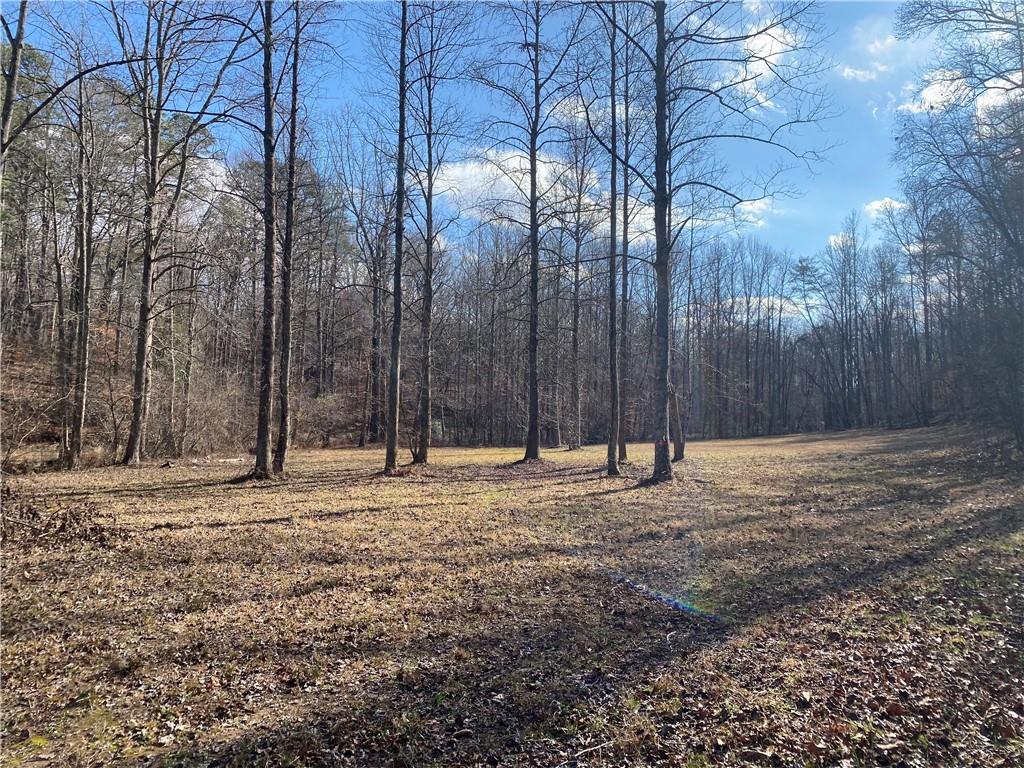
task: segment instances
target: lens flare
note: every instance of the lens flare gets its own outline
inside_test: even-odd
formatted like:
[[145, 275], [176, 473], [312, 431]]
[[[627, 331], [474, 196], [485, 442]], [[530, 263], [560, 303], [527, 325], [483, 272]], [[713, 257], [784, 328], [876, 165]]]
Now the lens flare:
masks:
[[598, 564], [598, 568], [616, 581], [626, 586], [639, 594], [656, 601], [675, 610], [715, 622], [721, 624], [725, 623], [723, 618], [710, 611], [682, 598], [670, 595], [631, 578], [622, 573], [602, 564]]

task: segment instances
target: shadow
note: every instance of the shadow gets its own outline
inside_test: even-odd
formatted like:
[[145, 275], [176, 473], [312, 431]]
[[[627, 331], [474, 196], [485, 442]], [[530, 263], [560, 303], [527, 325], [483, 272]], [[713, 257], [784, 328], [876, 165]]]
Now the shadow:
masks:
[[[716, 640], [720, 633], [705, 622], [636, 597], [628, 588], [586, 570], [573, 570], [578, 596], [560, 590], [556, 606], [542, 612], [495, 603], [480, 605], [476, 597], [467, 599], [464, 625], [438, 638], [428, 633], [406, 643], [400, 638], [368, 639], [350, 635], [335, 644], [321, 647], [315, 641], [289, 651], [297, 660], [310, 651], [338, 659], [360, 659], [378, 671], [367, 684], [346, 694], [321, 697], [312, 710], [297, 709], [294, 716], [267, 728], [252, 729], [226, 741], [163, 756], [151, 764], [162, 766], [195, 765], [237, 766], [266, 765], [418, 765], [435, 763], [496, 766], [510, 759], [526, 764], [551, 763], [537, 748], [543, 735], [562, 731], [588, 709]], [[540, 572], [531, 581], [516, 585], [518, 594], [528, 594], [557, 574]], [[581, 610], [588, 601], [601, 600], [608, 610], [597, 614]]]
[[243, 520], [224, 520], [183, 523], [170, 521], [151, 525], [137, 530], [146, 531], [159, 531], [163, 530], [182, 531], [197, 529], [212, 529], [241, 528], [285, 524], [296, 524], [306, 520], [325, 520], [352, 517], [359, 515], [381, 511], [386, 508], [378, 507], [367, 507], [367, 508], [311, 513], [305, 512], [298, 515], [284, 515], [272, 517]]
[[[214, 488], [230, 488], [250, 485], [244, 478], [219, 478], [208, 480], [190, 479], [138, 485], [130, 484], [115, 488], [101, 488], [86, 490], [62, 491], [57, 494], [62, 498], [69, 500], [108, 498], [132, 498], [148, 496], [162, 498], [170, 498], [178, 496], [192, 496], [196, 491]], [[261, 484], [255, 482], [251, 484], [254, 488]]]
[[[8, 719], [62, 734], [85, 690], [108, 714], [95, 744], [76, 747], [95, 764], [171, 766], [573, 765], [587, 762], [573, 746], [621, 699], [631, 701], [681, 669], [709, 672], [704, 654], [725, 647], [756, 625], [783, 644], [809, 614], [828, 627], [819, 605], [882, 587], [893, 592], [932, 574], [957, 574], [966, 564], [974, 568], [1024, 528], [1019, 483], [1001, 469], [987, 470], [958, 452], [936, 459], [937, 442], [918, 435], [881, 439], [873, 432], [870, 441], [801, 459], [803, 475], [790, 475], [792, 456], [697, 459], [681, 481], [653, 486], [628, 475], [607, 489], [603, 467], [558, 464], [427, 466], [403, 476], [403, 505], [372, 504], [379, 473], [364, 468], [303, 467], [283, 484], [238, 486], [223, 477], [177, 478], [85, 493], [113, 499], [203, 501], [211, 510], [224, 498], [239, 506], [236, 518], [181, 520], [196, 509], [176, 510], [159, 523], [137, 528], [128, 544], [98, 558], [88, 551], [48, 553], [4, 571], [3, 637], [17, 663], [7, 670], [16, 711]], [[638, 739], [654, 740], [641, 723], [670, 728], [683, 716], [676, 710], [654, 711], [638, 704], [619, 719], [637, 718]], [[701, 603], [725, 619], [718, 624], [657, 600], [656, 591], [680, 603]], [[308, 509], [304, 492], [336, 492], [338, 509]], [[279, 491], [297, 512], [267, 515], [283, 502], [261, 490]], [[711, 722], [721, 714], [710, 708], [699, 715]], [[618, 576], [652, 588], [645, 594]], [[630, 764], [658, 764], [657, 755]], [[705, 466], [722, 474], [704, 478]]]
[[[718, 645], [750, 623], [783, 611], [791, 613], [818, 599], [889, 582], [904, 583], [913, 572], [932, 565], [967, 542], [978, 547], [1024, 528], [1024, 513], [1014, 506], [977, 511], [952, 529], [924, 529], [907, 552], [859, 563], [853, 555], [826, 564], [777, 568], [771, 564], [730, 586], [724, 596], [743, 605], [723, 626], [667, 607], [587, 565], [600, 557], [647, 549], [654, 534], [577, 549], [570, 574], [548, 569], [531, 570], [531, 577], [506, 584], [513, 594], [523, 596], [555, 591], [543, 604], [529, 600], [517, 609], [465, 583], [465, 594], [427, 614], [432, 628], [412, 638], [349, 632], [340, 642], [322, 644], [312, 637], [288, 651], [296, 664], [311, 653], [334, 659], [356, 659], [378, 671], [370, 683], [348, 693], [320, 698], [271, 728], [254, 728], [225, 741], [173, 753], [155, 761], [154, 765], [280, 766], [465, 764], [498, 766], [506, 761], [534, 765], [561, 765], [564, 752], [550, 749], [549, 740], [623, 692], [645, 686], [706, 646]], [[296, 590], [292, 598], [352, 587], [343, 575]], [[507, 561], [544, 562], [541, 552], [507, 553]], [[456, 624], [441, 619], [444, 613], [461, 616]], [[384, 579], [380, 599], [393, 596]]]
[[[724, 605], [735, 606], [730, 620], [747, 622], [829, 596], [837, 596], [877, 586], [904, 583], [915, 571], [936, 567], [967, 545], [982, 548], [1024, 531], [1024, 506], [1005, 505], [975, 511], [951, 525], [924, 526], [911, 533], [905, 533], [896, 552], [883, 554], [884, 549], [865, 546], [864, 521], [854, 520], [820, 534], [811, 534], [801, 547], [809, 553], [829, 553], [829, 557], [817, 557], [807, 564], [788, 564], [782, 559], [768, 559], [764, 568], [721, 585], [718, 595]], [[835, 542], [859, 542], [836, 550]]]

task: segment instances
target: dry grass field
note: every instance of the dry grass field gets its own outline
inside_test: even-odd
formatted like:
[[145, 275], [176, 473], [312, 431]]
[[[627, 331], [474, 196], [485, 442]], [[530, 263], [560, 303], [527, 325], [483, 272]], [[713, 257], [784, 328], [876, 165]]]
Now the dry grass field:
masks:
[[600, 473], [604, 447], [549, 452], [536, 464], [516, 465], [519, 449], [438, 449], [432, 465], [394, 478], [380, 477], [381, 451], [356, 449], [296, 452], [287, 481], [261, 484], [237, 480], [249, 462], [219, 460], [26, 476], [7, 480], [19, 498], [51, 496], [113, 516], [107, 542], [3, 542], [3, 766], [744, 765], [1017, 766], [1024, 758], [1024, 496], [1021, 474], [990, 440], [951, 428], [693, 443], [673, 485], [644, 486], [651, 450], [635, 445], [627, 477], [609, 480]]

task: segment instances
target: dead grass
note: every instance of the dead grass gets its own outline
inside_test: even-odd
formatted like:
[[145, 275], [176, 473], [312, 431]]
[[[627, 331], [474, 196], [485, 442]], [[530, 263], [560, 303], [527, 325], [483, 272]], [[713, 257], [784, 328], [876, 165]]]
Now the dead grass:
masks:
[[514, 449], [434, 450], [432, 464], [393, 478], [381, 477], [382, 453], [373, 449], [297, 452], [285, 483], [236, 483], [249, 461], [99, 469], [10, 480], [24, 494], [57, 493], [65, 503], [90, 502], [119, 520], [118, 538], [110, 545], [3, 551], [3, 765], [790, 765], [794, 764], [1015, 765], [1023, 753], [1024, 502], [1020, 475], [989, 441], [949, 428], [694, 443], [676, 484], [645, 488], [651, 450], [635, 445], [627, 478], [602, 477], [603, 448], [548, 452], [542, 462], [516, 466]]

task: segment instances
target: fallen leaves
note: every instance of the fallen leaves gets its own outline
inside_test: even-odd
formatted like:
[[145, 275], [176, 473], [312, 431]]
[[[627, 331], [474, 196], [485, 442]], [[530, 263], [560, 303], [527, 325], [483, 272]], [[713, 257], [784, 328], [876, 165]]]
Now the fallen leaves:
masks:
[[118, 532], [116, 518], [111, 514], [101, 511], [96, 504], [87, 501], [69, 503], [45, 494], [27, 494], [8, 483], [0, 487], [0, 543], [6, 546], [57, 548], [86, 544], [109, 545]]
[[377, 474], [378, 452], [362, 451], [298, 452], [287, 483], [230, 484], [238, 469], [217, 463], [124, 471], [116, 468], [18, 479], [26, 494], [60, 496], [118, 517], [124, 532], [110, 546], [4, 547], [2, 663], [5, 671], [4, 757], [72, 765], [580, 765], [1011, 765], [1020, 758], [1024, 712], [1022, 491], [1019, 476], [963, 459], [942, 430], [693, 443], [680, 480], [671, 486], [640, 487], [649, 455], [636, 446], [628, 479], [603, 478], [600, 449], [552, 453], [542, 462], [514, 466], [511, 449], [437, 450], [432, 465], [386, 481]]

